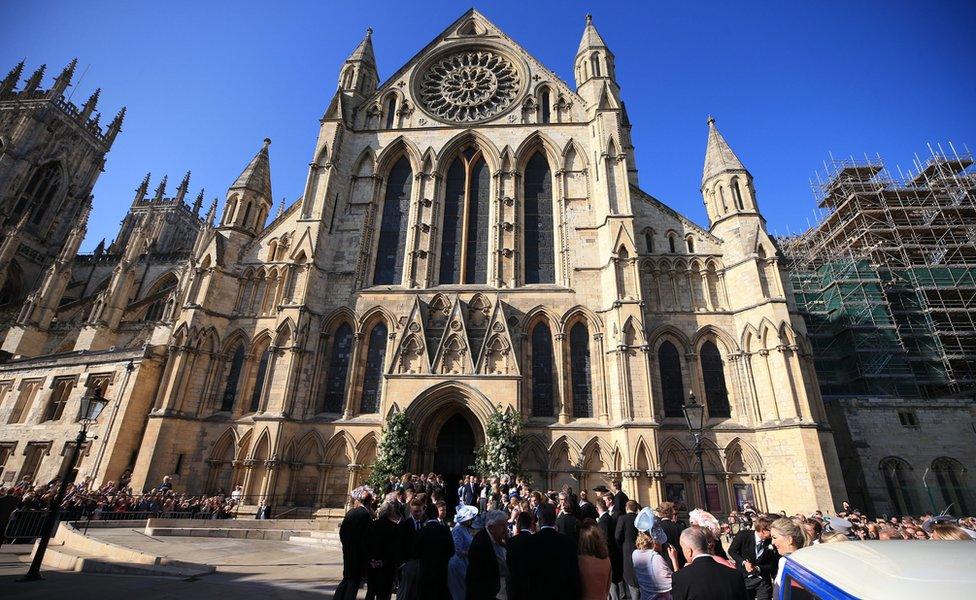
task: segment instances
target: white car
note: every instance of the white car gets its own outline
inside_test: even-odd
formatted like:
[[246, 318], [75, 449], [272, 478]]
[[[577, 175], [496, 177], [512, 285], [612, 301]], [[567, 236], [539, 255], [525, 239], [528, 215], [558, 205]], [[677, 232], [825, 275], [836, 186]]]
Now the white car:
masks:
[[888, 541], [860, 541], [820, 544], [801, 549], [786, 557], [779, 590], [776, 600], [800, 600], [810, 598], [822, 600], [870, 600], [879, 599], [944, 600], [976, 598], [976, 541], [932, 541], [892, 540]]

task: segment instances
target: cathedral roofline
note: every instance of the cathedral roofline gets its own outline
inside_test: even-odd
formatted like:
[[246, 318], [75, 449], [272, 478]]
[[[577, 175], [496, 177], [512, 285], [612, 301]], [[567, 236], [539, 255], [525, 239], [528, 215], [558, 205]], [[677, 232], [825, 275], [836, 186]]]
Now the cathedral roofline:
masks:
[[583, 102], [583, 100], [569, 84], [551, 69], [536, 58], [519, 43], [506, 33], [496, 24], [475, 8], [470, 8], [453, 22], [447, 26], [426, 45], [402, 64], [400, 68], [378, 85], [375, 91], [369, 98], [375, 98], [382, 95], [390, 85], [395, 83], [408, 70], [419, 61], [426, 53], [430, 52], [457, 30], [465, 20], [476, 16], [498, 33], [489, 33], [469, 36], [471, 40], [489, 38], [500, 39], [510, 44], [515, 51], [519, 52], [528, 60], [533, 62], [541, 69], [551, 74], [554, 80], [563, 86], [565, 92], [571, 95], [573, 99]]

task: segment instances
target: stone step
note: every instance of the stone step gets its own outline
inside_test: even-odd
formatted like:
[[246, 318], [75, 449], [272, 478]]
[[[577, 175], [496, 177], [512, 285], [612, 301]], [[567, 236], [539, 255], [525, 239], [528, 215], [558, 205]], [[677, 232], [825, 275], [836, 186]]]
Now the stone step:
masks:
[[337, 535], [335, 539], [329, 538], [307, 537], [299, 537], [292, 537], [287, 540], [290, 543], [308, 547], [334, 550], [341, 549], [341, 543]]
[[47, 548], [43, 562], [45, 566], [56, 569], [77, 572], [107, 574], [176, 577], [183, 578], [204, 576], [215, 572], [216, 568], [212, 566], [175, 560], [163, 559], [160, 564], [146, 564], [116, 561], [110, 560], [103, 557], [94, 556], [69, 548], [59, 546]]
[[338, 531], [332, 531], [314, 530], [309, 532], [309, 537], [321, 539], [330, 539], [339, 540], [339, 535]]

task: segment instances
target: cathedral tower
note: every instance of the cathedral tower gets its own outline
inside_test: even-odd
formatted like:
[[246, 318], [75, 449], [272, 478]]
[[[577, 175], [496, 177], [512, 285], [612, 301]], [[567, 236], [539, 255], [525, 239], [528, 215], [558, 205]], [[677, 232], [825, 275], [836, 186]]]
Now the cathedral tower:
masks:
[[59, 254], [90, 197], [91, 191], [105, 163], [105, 158], [121, 128], [125, 109], [118, 113], [107, 128], [100, 126], [100, 115], [96, 110], [101, 90], [96, 90], [81, 108], [66, 98], [78, 63], [76, 59], [63, 69], [48, 89], [43, 89], [45, 66], [38, 68], [19, 91], [17, 85], [25, 66], [20, 62], [0, 83], [0, 219], [10, 231], [27, 216], [24, 226], [16, 230], [14, 255], [0, 274], [0, 303], [19, 302], [39, 283], [43, 272]]

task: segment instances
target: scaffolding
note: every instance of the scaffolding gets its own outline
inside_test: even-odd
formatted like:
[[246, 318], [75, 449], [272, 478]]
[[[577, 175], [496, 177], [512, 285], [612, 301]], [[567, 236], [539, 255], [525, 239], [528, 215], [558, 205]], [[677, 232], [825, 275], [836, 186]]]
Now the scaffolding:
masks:
[[972, 157], [949, 146], [949, 152], [929, 146], [930, 155], [924, 162], [916, 157], [913, 171], [892, 176], [880, 158], [830, 160], [813, 185], [820, 212], [818, 222], [804, 234], [779, 239], [797, 303], [806, 320], [824, 396], [871, 395], [929, 398], [971, 394], [976, 385], [976, 174]]

